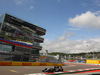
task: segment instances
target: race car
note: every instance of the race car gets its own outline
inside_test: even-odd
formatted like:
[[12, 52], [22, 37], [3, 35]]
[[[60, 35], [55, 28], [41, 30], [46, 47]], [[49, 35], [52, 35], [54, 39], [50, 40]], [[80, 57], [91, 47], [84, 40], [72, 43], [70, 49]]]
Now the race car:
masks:
[[41, 71], [43, 72], [54, 72], [54, 69], [52, 68], [45, 68], [45, 69]]
[[63, 70], [62, 66], [54, 66], [54, 68], [46, 68], [43, 70], [41, 71], [44, 72], [56, 72], [63, 71]]

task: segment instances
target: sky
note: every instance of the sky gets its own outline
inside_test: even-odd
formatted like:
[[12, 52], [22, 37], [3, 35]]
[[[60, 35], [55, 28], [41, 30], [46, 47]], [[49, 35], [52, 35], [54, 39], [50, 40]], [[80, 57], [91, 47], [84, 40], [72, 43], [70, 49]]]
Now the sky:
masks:
[[45, 50], [48, 50], [48, 52], [56, 52], [71, 53], [94, 52], [94, 51], [96, 52], [100, 51], [100, 0], [0, 0], [0, 15], [7, 13], [17, 17], [21, 19], [31, 23], [39, 26], [46, 29], [46, 35], [41, 37], [45, 38], [44, 43], [41, 44], [43, 47], [41, 51], [41, 52], [45, 52]]

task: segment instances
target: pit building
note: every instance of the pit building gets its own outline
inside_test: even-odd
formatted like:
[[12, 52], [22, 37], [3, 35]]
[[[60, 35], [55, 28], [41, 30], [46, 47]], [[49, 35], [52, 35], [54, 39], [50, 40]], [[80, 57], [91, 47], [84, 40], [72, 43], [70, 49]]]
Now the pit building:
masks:
[[46, 29], [40, 27], [36, 25], [30, 23], [18, 18], [6, 13], [4, 15], [0, 16], [0, 61], [32, 61], [32, 62], [36, 61], [39, 57], [39, 55], [40, 57], [39, 52], [42, 48], [40, 44], [41, 42], [42, 44], [44, 40], [45, 39], [41, 37], [44, 36], [46, 32]]

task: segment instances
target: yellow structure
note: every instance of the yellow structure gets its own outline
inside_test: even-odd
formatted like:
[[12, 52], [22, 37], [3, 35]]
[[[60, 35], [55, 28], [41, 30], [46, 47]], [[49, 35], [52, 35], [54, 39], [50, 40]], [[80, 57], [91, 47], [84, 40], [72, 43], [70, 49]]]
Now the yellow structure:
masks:
[[0, 61], [0, 66], [64, 66], [64, 64], [60, 63], [62, 64], [52, 63], [46, 63], [34, 62], [17, 62], [5, 61]]
[[93, 64], [100, 64], [100, 60], [86, 60], [86, 63]]

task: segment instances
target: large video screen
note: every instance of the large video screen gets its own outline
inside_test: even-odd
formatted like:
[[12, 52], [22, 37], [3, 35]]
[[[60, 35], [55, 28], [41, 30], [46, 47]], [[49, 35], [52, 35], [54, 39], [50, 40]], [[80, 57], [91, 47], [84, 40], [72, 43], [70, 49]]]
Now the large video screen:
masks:
[[2, 29], [0, 35], [0, 41], [1, 41], [15, 45], [20, 46], [27, 47], [28, 48], [32, 48], [33, 43], [34, 41], [33, 42], [34, 39], [33, 38], [35, 34], [35, 27], [34, 27], [28, 23], [26, 22], [25, 24], [25, 21], [23, 21], [14, 17], [7, 15], [6, 14], [3, 24]]

